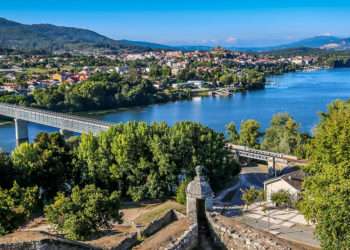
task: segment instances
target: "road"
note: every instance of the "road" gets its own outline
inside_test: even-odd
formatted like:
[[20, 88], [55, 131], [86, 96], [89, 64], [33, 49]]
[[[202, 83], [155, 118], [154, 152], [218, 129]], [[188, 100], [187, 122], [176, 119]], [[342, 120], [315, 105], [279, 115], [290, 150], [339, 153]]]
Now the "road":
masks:
[[241, 198], [242, 194], [241, 190], [245, 190], [251, 187], [255, 187], [255, 188], [259, 189], [263, 188], [264, 181], [268, 179], [267, 166], [263, 165], [256, 166], [250, 166], [242, 168], [239, 178], [239, 180], [235, 182], [232, 186], [218, 194], [213, 203], [218, 206], [239, 206], [243, 205]]

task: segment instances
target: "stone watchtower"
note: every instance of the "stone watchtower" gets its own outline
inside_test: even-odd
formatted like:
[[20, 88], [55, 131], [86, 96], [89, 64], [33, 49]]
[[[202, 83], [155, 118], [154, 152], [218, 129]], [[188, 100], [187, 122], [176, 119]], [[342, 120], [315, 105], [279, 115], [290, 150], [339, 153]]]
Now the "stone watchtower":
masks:
[[203, 175], [203, 166], [196, 166], [196, 172], [197, 176], [188, 185], [186, 190], [187, 204], [187, 215], [193, 222], [198, 224], [198, 221], [204, 216], [205, 218], [205, 211], [210, 211], [213, 206], [213, 200], [214, 194], [209, 184], [206, 180]]

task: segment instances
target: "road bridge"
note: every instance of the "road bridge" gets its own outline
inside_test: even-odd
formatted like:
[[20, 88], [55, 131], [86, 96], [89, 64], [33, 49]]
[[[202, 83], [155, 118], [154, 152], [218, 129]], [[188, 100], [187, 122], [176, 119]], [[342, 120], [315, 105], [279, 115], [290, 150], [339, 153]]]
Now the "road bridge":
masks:
[[268, 164], [269, 171], [272, 175], [276, 175], [276, 163], [284, 164], [287, 165], [290, 163], [292, 163], [296, 165], [303, 165], [308, 162], [307, 161], [298, 159], [298, 157], [285, 154], [277, 153], [268, 151], [260, 150], [255, 149], [244, 146], [228, 143], [227, 142], [226, 147], [234, 153], [237, 158], [241, 157], [244, 158], [253, 159], [267, 162]]
[[99, 120], [87, 118], [79, 116], [55, 112], [32, 108], [8, 104], [0, 103], [0, 115], [7, 117], [13, 118], [15, 122], [16, 136], [16, 144], [18, 145], [23, 142], [28, 141], [28, 128], [27, 123], [30, 122], [44, 125], [52, 127], [59, 128], [61, 133], [65, 133], [65, 131], [80, 133], [89, 133], [98, 134], [99, 132], [108, 130], [113, 124]]

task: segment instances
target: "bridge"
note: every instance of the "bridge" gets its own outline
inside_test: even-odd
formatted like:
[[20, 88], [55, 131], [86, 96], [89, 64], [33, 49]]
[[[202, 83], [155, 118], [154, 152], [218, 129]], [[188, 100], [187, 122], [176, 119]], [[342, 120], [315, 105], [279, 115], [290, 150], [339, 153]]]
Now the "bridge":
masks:
[[295, 165], [303, 165], [307, 163], [307, 161], [299, 159], [295, 156], [267, 151], [250, 148], [245, 146], [237, 145], [231, 143], [227, 143], [226, 146], [233, 153], [234, 153], [237, 158], [241, 157], [244, 158], [253, 159], [267, 162], [268, 164], [269, 172], [274, 175], [276, 175], [276, 163], [279, 163], [287, 165], [292, 162]]
[[28, 141], [28, 127], [27, 123], [30, 122], [44, 125], [52, 127], [59, 128], [61, 133], [64, 134], [66, 131], [80, 133], [89, 133], [98, 134], [99, 132], [108, 130], [113, 124], [106, 122], [74, 115], [48, 111], [20, 106], [0, 103], [0, 115], [7, 117], [13, 118], [15, 122], [16, 136], [16, 144], [18, 145], [23, 142]]
[[[95, 135], [108, 129], [115, 124], [93, 119], [87, 118], [79, 116], [61, 113], [26, 107], [0, 103], [0, 115], [7, 117], [13, 118], [15, 122], [16, 138], [16, 144], [18, 145], [23, 142], [28, 141], [28, 122], [40, 124], [52, 127], [59, 128], [61, 133], [65, 135], [65, 132], [88, 133], [92, 133]], [[255, 149], [239, 145], [235, 145], [227, 142], [226, 146], [237, 158], [241, 157], [251, 159], [259, 160], [267, 162], [270, 170], [275, 174], [276, 164], [277, 163], [287, 164], [291, 162], [301, 165], [306, 163], [305, 161], [301, 160], [294, 156]]]

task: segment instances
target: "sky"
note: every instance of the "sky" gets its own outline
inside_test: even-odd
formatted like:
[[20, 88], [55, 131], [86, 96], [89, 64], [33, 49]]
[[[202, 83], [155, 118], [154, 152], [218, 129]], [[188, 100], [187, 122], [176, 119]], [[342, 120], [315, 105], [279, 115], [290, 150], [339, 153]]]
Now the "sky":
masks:
[[334, 35], [342, 37], [350, 37], [350, 0], [219, 0], [90, 0], [0, 0], [0, 17], [28, 24], [39, 23], [48, 23], [58, 25], [83, 28], [87, 28], [112, 38], [154, 42], [173, 45], [218, 45], [244, 47], [249, 46], [267, 46], [287, 43], [301, 39], [321, 35]]

